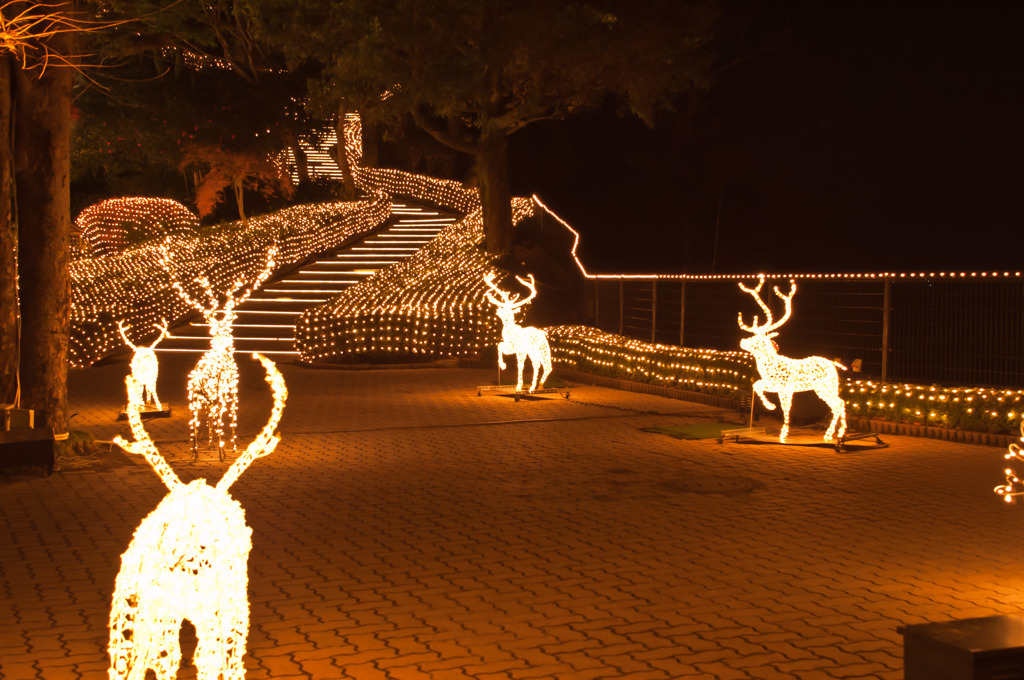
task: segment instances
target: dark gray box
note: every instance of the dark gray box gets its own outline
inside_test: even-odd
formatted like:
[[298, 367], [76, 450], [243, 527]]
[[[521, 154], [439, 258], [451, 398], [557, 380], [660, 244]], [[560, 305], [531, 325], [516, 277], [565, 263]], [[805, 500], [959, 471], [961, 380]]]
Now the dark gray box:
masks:
[[897, 629], [904, 639], [904, 680], [1024, 680], [1024, 617], [1005, 615], [906, 626]]

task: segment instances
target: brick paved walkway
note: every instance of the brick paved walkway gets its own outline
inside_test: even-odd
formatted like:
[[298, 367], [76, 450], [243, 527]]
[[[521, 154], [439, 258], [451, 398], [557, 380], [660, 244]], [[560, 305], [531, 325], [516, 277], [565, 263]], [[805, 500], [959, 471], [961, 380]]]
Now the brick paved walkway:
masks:
[[[683, 441], [640, 431], [643, 426], [717, 420], [723, 413], [704, 406], [586, 386], [575, 389], [571, 401], [556, 397], [517, 403], [506, 397], [477, 397], [474, 387], [492, 380], [494, 371], [463, 369], [341, 371], [282, 366], [291, 393], [277, 452], [253, 465], [231, 490], [246, 510], [255, 545], [249, 560], [251, 616], [247, 678], [495, 680], [537, 678], [900, 678], [902, 624], [1018, 612], [1024, 602], [1024, 509], [1003, 505], [990, 489], [1001, 480], [1001, 450], [889, 436], [890, 448], [844, 455], [821, 449]], [[115, 574], [135, 527], [165, 493], [156, 476], [140, 458], [136, 463], [107, 470], [17, 476], [0, 484], [0, 678], [106, 678], [106, 627]], [[196, 357], [162, 357], [161, 396], [175, 407], [174, 418], [150, 422], [153, 437], [183, 478], [216, 477], [227, 467], [212, 459], [188, 463], [183, 378]], [[125, 428], [112, 420], [121, 404], [126, 363], [72, 373], [73, 424], [105, 438]], [[241, 435], [253, 435], [268, 413], [269, 397], [256, 365], [244, 363]], [[738, 490], [730, 494], [691, 493], [689, 486], [723, 477]]]

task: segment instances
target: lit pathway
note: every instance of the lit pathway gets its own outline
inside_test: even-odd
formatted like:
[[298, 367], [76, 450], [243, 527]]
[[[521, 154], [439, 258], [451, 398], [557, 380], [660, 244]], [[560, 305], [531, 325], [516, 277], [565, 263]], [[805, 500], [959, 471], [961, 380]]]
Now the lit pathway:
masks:
[[[1003, 479], [1001, 449], [886, 435], [891, 448], [839, 455], [827, 449], [674, 440], [639, 428], [723, 416], [704, 406], [595, 387], [579, 386], [569, 399], [476, 397], [475, 386], [494, 378], [489, 369], [334, 370], [284, 364], [289, 393], [278, 450], [252, 466], [231, 489], [254, 532], [248, 566], [251, 613], [246, 680], [898, 680], [903, 676], [899, 625], [1019, 612], [1024, 606], [1024, 507], [1006, 506], [991, 491]], [[0, 677], [10, 680], [106, 680], [107, 617], [120, 558], [138, 524], [167, 493], [152, 470], [138, 459], [122, 467], [0, 480]], [[193, 356], [162, 356], [159, 394], [174, 407], [172, 417], [148, 421], [159, 449], [186, 481], [200, 475], [215, 480], [227, 466], [210, 453], [198, 464], [189, 462], [184, 387]], [[127, 358], [100, 367], [71, 371], [68, 387], [75, 426], [107, 437], [125, 427], [113, 420], [122, 402]], [[255, 362], [241, 357], [241, 445], [255, 434], [269, 413], [269, 397]], [[718, 479], [732, 493], [699, 493], [699, 484]], [[178, 677], [196, 678], [193, 665]]]
[[[442, 213], [430, 208], [394, 203], [390, 222], [381, 230], [335, 251], [320, 255], [300, 268], [268, 282], [237, 310], [238, 318], [233, 327], [237, 354], [247, 354], [257, 351], [281, 361], [297, 356], [294, 346], [294, 327], [299, 315], [307, 308], [324, 302], [382, 268], [406, 259], [434, 238], [439, 231], [457, 220], [449, 213]], [[209, 350], [209, 337], [206, 322], [198, 316], [185, 324], [174, 328], [170, 336], [156, 350], [161, 353], [186, 352], [197, 353]]]

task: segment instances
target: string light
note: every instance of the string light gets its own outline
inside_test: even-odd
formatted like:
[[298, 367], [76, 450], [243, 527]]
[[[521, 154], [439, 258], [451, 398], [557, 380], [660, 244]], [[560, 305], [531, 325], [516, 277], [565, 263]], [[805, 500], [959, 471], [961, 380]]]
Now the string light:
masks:
[[138, 242], [170, 235], [194, 236], [200, 225], [198, 218], [184, 205], [171, 199], [139, 197], [127, 197], [104, 200], [83, 210], [75, 220], [75, 227], [88, 247], [90, 256], [113, 255]]
[[[368, 232], [384, 222], [390, 214], [391, 201], [380, 192], [372, 192], [368, 200], [294, 206], [272, 214], [221, 225], [200, 236], [165, 225], [147, 232], [173, 235], [176, 246], [173, 253], [175, 268], [189, 280], [207, 271], [214, 289], [225, 290], [237, 279], [251, 277], [263, 264], [270, 244], [278, 247], [277, 264], [283, 268], [302, 262], [310, 256], [336, 248], [352, 237]], [[116, 323], [120, 320], [133, 327], [147, 327], [164, 319], [178, 319], [191, 311], [173, 289], [161, 264], [163, 253], [161, 239], [150, 239], [102, 257], [81, 253], [70, 262], [71, 327], [69, 353], [72, 366], [85, 368], [122, 346]], [[138, 209], [117, 201], [104, 201], [102, 211], [93, 211], [92, 221], [116, 225], [140, 219]]]
[[211, 348], [202, 355], [188, 377], [187, 387], [190, 413], [190, 434], [193, 456], [198, 459], [198, 442], [200, 429], [205, 425], [211, 448], [216, 440], [220, 460], [224, 460], [226, 447], [235, 452], [239, 377], [234, 355], [234, 341], [231, 327], [236, 318], [235, 307], [244, 302], [273, 272], [278, 249], [276, 245], [270, 246], [264, 268], [247, 287], [242, 279], [236, 280], [221, 301], [205, 275], [196, 278], [206, 296], [205, 303], [190, 295], [181, 284], [170, 255], [170, 241], [164, 244], [162, 263], [171, 276], [172, 286], [184, 302], [202, 314], [207, 323], [211, 338]]
[[[1000, 495], [1004, 501], [1011, 504], [1015, 502], [1017, 496], [1024, 494], [1024, 486], [1013, 469], [1008, 467], [1003, 470], [1006, 477], [1006, 484], [994, 487], [994, 492]], [[1024, 457], [1020, 444], [1013, 442], [1008, 446], [1008, 451], [1004, 456], [1004, 460], [1016, 460], [1018, 463], [1024, 461]], [[1020, 442], [1024, 444], [1024, 424], [1022, 424]]]
[[485, 283], [499, 298], [487, 293], [485, 298], [497, 307], [496, 313], [502, 324], [502, 336], [497, 348], [499, 370], [505, 369], [504, 354], [515, 354], [517, 361], [517, 382], [516, 391], [523, 391], [523, 377], [525, 360], [529, 357], [533, 370], [533, 377], [529, 392], [533, 392], [539, 387], [543, 388], [544, 384], [552, 369], [551, 351], [544, 331], [535, 327], [523, 327], [516, 324], [515, 313], [533, 299], [537, 293], [534, 277], [531, 273], [527, 279], [515, 277], [520, 283], [530, 289], [530, 295], [523, 300], [518, 294], [514, 297], [494, 284], [494, 273], [483, 276]]
[[744, 325], [742, 312], [738, 314], [738, 322], [741, 329], [753, 335], [740, 340], [740, 346], [754, 357], [761, 378], [753, 383], [753, 389], [768, 410], [774, 410], [776, 406], [766, 399], [765, 392], [777, 392], [783, 411], [784, 421], [780, 434], [780, 442], [785, 442], [788, 435], [792, 395], [797, 392], [812, 391], [828, 405], [832, 412], [832, 419], [823, 439], [828, 443], [833, 437], [842, 438], [846, 429], [845, 403], [839, 393], [840, 384], [837, 367], [845, 369], [841, 364], [825, 358], [813, 356], [802, 359], [793, 359], [779, 355], [777, 347], [772, 339], [779, 334], [774, 332], [788, 320], [792, 311], [792, 299], [797, 289], [796, 282], [791, 280], [791, 287], [788, 295], [781, 293], [778, 287], [773, 287], [774, 293], [785, 303], [785, 313], [780, 320], [774, 322], [771, 310], [759, 295], [766, 279], [762, 274], [756, 287], [750, 288], [739, 282], [740, 289], [752, 296], [766, 315], [766, 323], [758, 326], [758, 316], [754, 315], [752, 326]]
[[678, 386], [691, 391], [715, 394], [731, 394], [749, 385], [754, 376], [755, 369], [749, 354], [745, 352], [687, 348], [669, 345], [648, 343], [584, 326], [557, 326], [546, 328], [546, 334], [551, 346], [554, 362], [567, 367], [603, 375], [610, 375], [636, 381]]
[[[153, 326], [162, 332], [150, 346], [137, 346], [130, 341], [122, 321], [118, 321], [118, 329], [123, 340], [133, 351], [133, 356], [130, 363], [130, 373], [140, 386], [142, 394], [136, 407], [161, 411], [162, 407], [157, 395], [156, 386], [159, 368], [155, 347], [168, 335], [167, 322], [163, 319], [161, 323]], [[133, 407], [130, 399], [127, 409]]]
[[[227, 493], [230, 487], [255, 459], [271, 454], [280, 440], [274, 433], [281, 417], [288, 393], [283, 378], [272, 361], [254, 353], [263, 366], [275, 400], [268, 423], [214, 487], [201, 478], [184, 485], [158, 451], [143, 426], [138, 408], [128, 408], [129, 423], [136, 442], [130, 444], [118, 435], [113, 442], [143, 455], [169, 490], [168, 495], [142, 520], [122, 558], [113, 596], [109, 624], [110, 680], [137, 680], [152, 670], [157, 680], [175, 679], [181, 659], [179, 634], [182, 622], [187, 619], [195, 626], [198, 642], [193, 659], [199, 679], [243, 680], [245, 673], [243, 662], [249, 625], [249, 605], [247, 591], [247, 559], [253, 543], [242, 506]], [[131, 375], [125, 377], [129, 401], [140, 399], [141, 388]]]

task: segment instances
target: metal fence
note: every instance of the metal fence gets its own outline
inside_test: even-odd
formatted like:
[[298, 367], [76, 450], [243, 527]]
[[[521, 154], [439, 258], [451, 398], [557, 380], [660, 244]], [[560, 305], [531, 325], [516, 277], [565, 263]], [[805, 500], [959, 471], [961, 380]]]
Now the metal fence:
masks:
[[[850, 367], [859, 358], [864, 376], [910, 383], [1024, 388], [1024, 281], [1019, 274], [979, 275], [882, 275], [859, 278], [798, 278], [792, 317], [780, 330], [776, 340], [782, 354], [794, 357], [816, 355], [839, 359]], [[748, 325], [755, 313], [763, 316], [752, 297], [738, 289], [737, 282], [756, 283], [755, 277], [705, 278], [590, 278], [590, 299], [597, 326], [603, 330], [658, 343], [735, 351], [745, 333], [737, 325], [737, 312], [742, 312]], [[772, 284], [787, 292], [788, 280], [776, 277], [768, 280], [761, 294], [780, 318], [783, 306], [771, 291]]]

